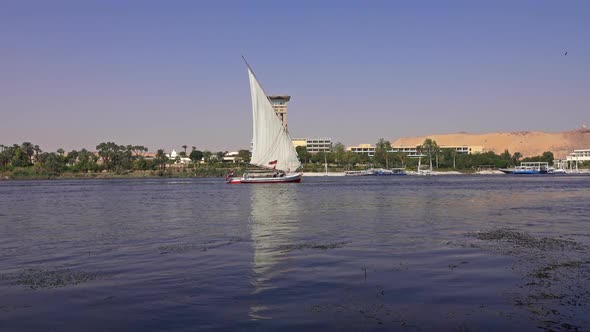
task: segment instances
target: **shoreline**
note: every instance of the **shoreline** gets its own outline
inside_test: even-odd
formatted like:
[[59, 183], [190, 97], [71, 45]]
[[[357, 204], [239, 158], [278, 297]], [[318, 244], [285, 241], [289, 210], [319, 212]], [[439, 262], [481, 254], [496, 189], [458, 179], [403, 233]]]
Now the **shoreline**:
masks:
[[[38, 180], [65, 180], [88, 179], [116, 179], [165, 178], [223, 178], [225, 175], [211, 174], [197, 174], [189, 172], [174, 172], [159, 174], [152, 172], [134, 172], [123, 174], [119, 174], [108, 172], [103, 173], [70, 173], [59, 175], [35, 174], [24, 176], [13, 176], [10, 174], [0, 174], [0, 181]], [[507, 175], [502, 172], [497, 170], [491, 170], [487, 171], [472, 172], [450, 171], [433, 171], [430, 176], [456, 176], [479, 175]], [[304, 177], [342, 177], [346, 176], [344, 172], [302, 172]], [[590, 169], [582, 169], [575, 172], [564, 174], [560, 174], [557, 176], [572, 175], [590, 175]], [[406, 171], [407, 176], [419, 176], [416, 171]]]

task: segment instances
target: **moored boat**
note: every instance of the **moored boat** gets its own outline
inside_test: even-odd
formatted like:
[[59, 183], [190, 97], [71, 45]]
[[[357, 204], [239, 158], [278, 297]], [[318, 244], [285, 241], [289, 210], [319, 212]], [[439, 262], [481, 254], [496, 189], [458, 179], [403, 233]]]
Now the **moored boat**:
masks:
[[506, 174], [522, 175], [529, 174], [547, 174], [549, 169], [548, 162], [524, 162], [519, 166], [512, 168], [499, 168], [500, 171]]
[[372, 168], [370, 169], [358, 171], [345, 171], [345, 176], [393, 176], [406, 175], [405, 169], [401, 168], [387, 169], [380, 168], [374, 169], [376, 168]]

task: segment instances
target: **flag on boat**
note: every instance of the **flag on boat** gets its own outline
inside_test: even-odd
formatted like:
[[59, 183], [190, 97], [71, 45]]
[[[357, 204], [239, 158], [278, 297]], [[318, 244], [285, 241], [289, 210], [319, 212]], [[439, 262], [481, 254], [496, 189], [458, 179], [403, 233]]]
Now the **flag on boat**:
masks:
[[233, 169], [232, 171], [231, 171], [226, 175], [225, 180], [227, 180], [231, 177], [233, 177], [234, 173]]
[[272, 165], [276, 165], [277, 164], [277, 160], [272, 160], [274, 161], [271, 161], [267, 164]]

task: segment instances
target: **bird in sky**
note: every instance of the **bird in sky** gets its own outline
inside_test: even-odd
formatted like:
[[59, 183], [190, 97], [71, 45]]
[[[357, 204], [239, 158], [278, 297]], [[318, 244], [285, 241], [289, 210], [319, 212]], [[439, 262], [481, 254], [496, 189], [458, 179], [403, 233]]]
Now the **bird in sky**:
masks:
[[567, 50], [564, 55], [567, 56], [568, 54]]

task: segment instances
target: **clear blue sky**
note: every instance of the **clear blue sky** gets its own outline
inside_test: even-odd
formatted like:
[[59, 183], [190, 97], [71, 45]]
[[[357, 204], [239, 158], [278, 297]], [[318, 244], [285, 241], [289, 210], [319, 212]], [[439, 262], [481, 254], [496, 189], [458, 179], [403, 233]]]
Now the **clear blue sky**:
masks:
[[101, 141], [147, 145], [151, 150], [179, 148], [183, 144], [216, 151], [248, 148], [251, 137], [251, 114], [247, 73], [240, 56], [247, 58], [268, 93], [293, 95], [287, 116], [292, 137], [326, 136], [347, 144], [374, 143], [381, 137], [393, 140], [401, 136], [467, 131], [472, 132], [536, 130], [557, 131], [573, 129], [590, 120], [590, 1], [222, 1], [46, 1], [0, 1], [0, 143], [9, 144], [30, 141], [49, 151], [62, 147], [66, 149], [93, 148]]

